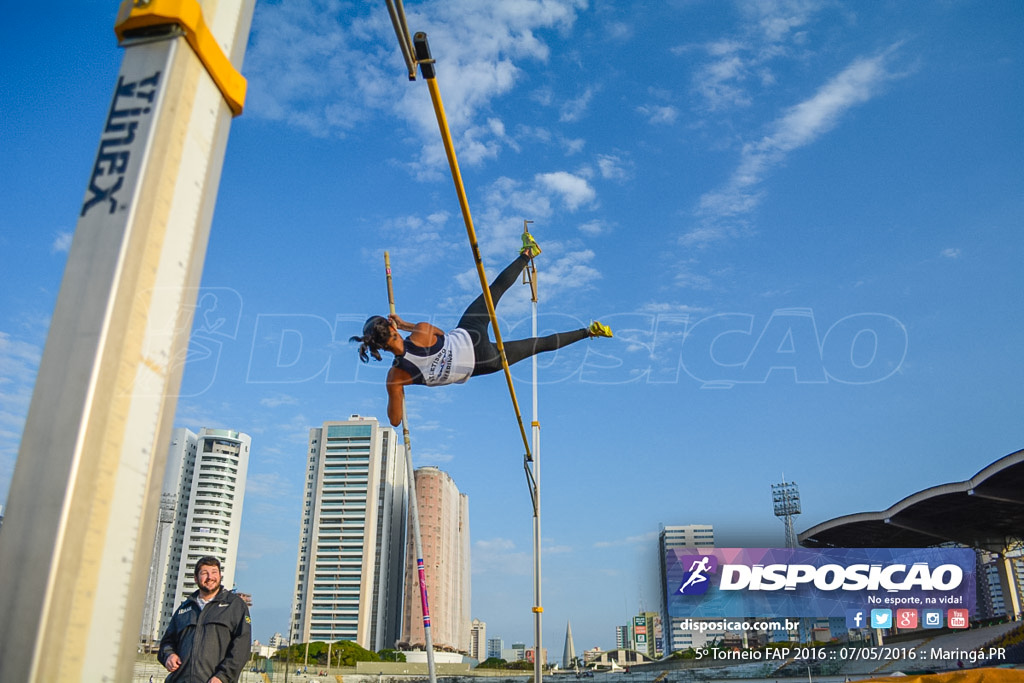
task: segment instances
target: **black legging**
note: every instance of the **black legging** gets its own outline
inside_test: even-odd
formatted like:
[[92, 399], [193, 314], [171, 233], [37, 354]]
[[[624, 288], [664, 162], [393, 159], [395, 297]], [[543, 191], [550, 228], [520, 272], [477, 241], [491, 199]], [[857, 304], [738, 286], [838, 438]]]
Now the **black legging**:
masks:
[[[500, 353], [495, 343], [490, 341], [487, 330], [490, 320], [483, 293], [472, 302], [458, 322], [457, 327], [466, 330], [472, 338], [475, 357], [473, 376], [488, 374], [502, 370]], [[588, 329], [584, 328], [575, 331], [558, 333], [546, 336], [503, 342], [506, 357], [509, 365], [542, 352], [552, 351], [589, 337]], [[529, 258], [522, 254], [505, 268], [492, 283], [489, 288], [492, 300], [495, 306], [501, 297], [515, 281], [529, 262]]]

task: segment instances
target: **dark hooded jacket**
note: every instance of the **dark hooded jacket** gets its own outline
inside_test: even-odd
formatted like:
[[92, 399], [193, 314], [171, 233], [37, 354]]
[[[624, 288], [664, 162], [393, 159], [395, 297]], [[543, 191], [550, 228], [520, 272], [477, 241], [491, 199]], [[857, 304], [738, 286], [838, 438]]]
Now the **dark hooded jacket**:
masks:
[[236, 683], [250, 655], [251, 641], [251, 621], [246, 603], [237, 594], [222, 587], [218, 593], [201, 609], [198, 603], [199, 591], [194, 592], [175, 612], [159, 646], [158, 659], [162, 665], [170, 655], [176, 653], [183, 662], [178, 669], [167, 676], [166, 683], [206, 683], [215, 675], [225, 683]]

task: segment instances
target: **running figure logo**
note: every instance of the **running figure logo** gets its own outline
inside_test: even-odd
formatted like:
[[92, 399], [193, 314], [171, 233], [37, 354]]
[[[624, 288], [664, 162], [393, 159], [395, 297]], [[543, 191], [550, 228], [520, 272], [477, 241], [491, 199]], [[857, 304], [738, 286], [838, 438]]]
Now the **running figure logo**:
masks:
[[717, 560], [715, 556], [707, 555], [703, 556], [686, 556], [679, 558], [680, 565], [688, 568], [683, 582], [676, 593], [683, 595], [696, 595], [706, 593], [710, 585], [708, 574], [714, 573], [717, 569]]

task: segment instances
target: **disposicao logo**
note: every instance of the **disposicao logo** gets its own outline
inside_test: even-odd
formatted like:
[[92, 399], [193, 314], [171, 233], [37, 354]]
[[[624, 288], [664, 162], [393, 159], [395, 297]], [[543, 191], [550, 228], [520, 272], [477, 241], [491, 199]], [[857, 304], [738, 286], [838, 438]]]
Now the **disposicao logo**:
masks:
[[685, 556], [680, 559], [681, 566], [688, 567], [682, 583], [676, 593], [682, 595], [697, 595], [706, 593], [710, 585], [709, 574], [714, 574], [718, 567], [718, 559], [712, 555], [704, 555], [702, 556]]
[[844, 590], [848, 591], [881, 590], [892, 592], [917, 588], [924, 590], [951, 590], [960, 586], [963, 578], [963, 570], [957, 565], [943, 564], [932, 571], [926, 563], [916, 563], [909, 567], [905, 564], [883, 565], [856, 564], [848, 566], [834, 564], [819, 566], [800, 564], [778, 564], [750, 566], [729, 564], [723, 567], [720, 590], [793, 590], [802, 584], [810, 584], [822, 591]]
[[[895, 627], [924, 615], [921, 610], [932, 606], [974, 610], [975, 556], [970, 549], [895, 549], [859, 548], [789, 549], [697, 548], [666, 548], [665, 575], [669, 616], [711, 618], [736, 615], [763, 616], [786, 614], [793, 616], [845, 615], [852, 628], [882, 628], [872, 618], [871, 609], [889, 605], [916, 610], [899, 615], [893, 610], [888, 623]], [[948, 614], [943, 613], [943, 622], [948, 622]]]

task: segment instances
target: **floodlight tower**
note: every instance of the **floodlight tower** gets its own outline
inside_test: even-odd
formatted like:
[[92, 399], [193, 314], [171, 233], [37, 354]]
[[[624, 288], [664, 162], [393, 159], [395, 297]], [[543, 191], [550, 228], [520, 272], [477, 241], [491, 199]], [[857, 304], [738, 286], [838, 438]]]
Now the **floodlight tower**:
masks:
[[785, 527], [785, 539], [786, 547], [794, 549], [797, 545], [797, 539], [793, 525], [793, 517], [801, 513], [799, 490], [797, 484], [792, 482], [786, 482], [783, 475], [783, 482], [771, 485], [774, 511], [775, 516], [783, 519]]

